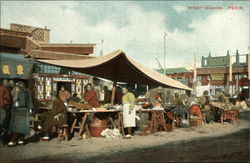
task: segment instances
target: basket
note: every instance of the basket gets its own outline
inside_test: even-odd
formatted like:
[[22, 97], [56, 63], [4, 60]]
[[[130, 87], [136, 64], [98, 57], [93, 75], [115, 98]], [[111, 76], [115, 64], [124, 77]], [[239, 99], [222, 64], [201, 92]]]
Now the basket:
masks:
[[189, 121], [190, 127], [197, 127], [202, 125], [202, 119], [190, 119]]

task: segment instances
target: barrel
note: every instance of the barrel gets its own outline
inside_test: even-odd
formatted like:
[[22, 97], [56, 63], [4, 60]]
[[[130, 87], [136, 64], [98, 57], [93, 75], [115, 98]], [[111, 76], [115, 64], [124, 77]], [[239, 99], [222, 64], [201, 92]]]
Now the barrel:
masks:
[[91, 123], [90, 124], [90, 129], [89, 127], [90, 135], [93, 137], [101, 137], [101, 135], [102, 131], [106, 129], [108, 126], [108, 124], [109, 120], [107, 119], [100, 119], [96, 117], [93, 117], [93, 119]]

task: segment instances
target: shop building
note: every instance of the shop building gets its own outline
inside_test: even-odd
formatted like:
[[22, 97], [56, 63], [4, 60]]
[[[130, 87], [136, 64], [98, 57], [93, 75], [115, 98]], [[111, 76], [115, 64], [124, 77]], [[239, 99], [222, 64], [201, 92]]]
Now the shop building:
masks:
[[78, 97], [82, 98], [84, 91], [84, 87], [88, 82], [93, 83], [93, 77], [64, 68], [38, 62], [36, 59], [51, 59], [55, 60], [60, 59], [81, 59], [92, 58], [89, 55], [93, 53], [95, 44], [53, 44], [49, 43], [50, 36], [49, 35], [50, 30], [46, 28], [41, 28], [24, 25], [15, 24], [11, 24], [10, 29], [0, 29], [0, 55], [1, 61], [0, 63], [1, 69], [0, 73], [1, 79], [11, 79], [17, 82], [17, 81], [21, 80], [27, 84], [33, 95], [35, 104], [42, 106], [47, 106], [51, 99], [51, 91], [58, 91], [63, 86], [72, 93], [77, 93]]
[[[209, 53], [208, 57], [202, 57], [201, 66], [201, 68], [197, 68], [197, 85], [200, 86], [205, 86], [209, 85], [211, 90], [215, 95], [218, 90], [223, 90], [226, 92], [231, 95], [236, 95], [240, 93], [244, 95], [247, 98], [249, 98], [250, 82], [248, 78], [248, 55], [246, 54], [240, 54], [238, 50], [236, 50], [236, 54], [230, 55], [228, 50], [226, 56], [218, 56], [212, 57], [211, 53]], [[230, 81], [230, 57], [231, 56], [232, 60], [231, 58], [232, 72], [231, 70], [232, 77], [232, 81]]]

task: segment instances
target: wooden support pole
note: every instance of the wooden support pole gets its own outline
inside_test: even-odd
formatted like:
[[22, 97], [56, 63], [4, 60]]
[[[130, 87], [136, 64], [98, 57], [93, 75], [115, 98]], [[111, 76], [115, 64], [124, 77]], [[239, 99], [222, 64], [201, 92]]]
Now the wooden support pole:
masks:
[[118, 82], [114, 81], [112, 91], [111, 102], [111, 106], [114, 105], [115, 96], [116, 86], [117, 83]]

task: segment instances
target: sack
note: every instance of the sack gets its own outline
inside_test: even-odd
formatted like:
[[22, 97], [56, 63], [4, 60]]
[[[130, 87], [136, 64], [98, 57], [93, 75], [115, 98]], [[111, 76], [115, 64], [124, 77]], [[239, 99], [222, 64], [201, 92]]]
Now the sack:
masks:
[[182, 119], [180, 122], [180, 127], [189, 127], [189, 123], [186, 119]]
[[17, 101], [14, 103], [14, 107], [19, 107], [19, 101]]

